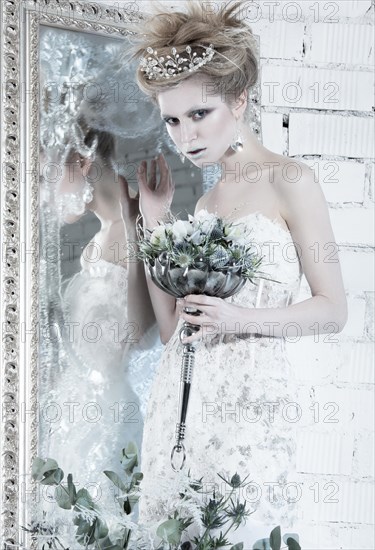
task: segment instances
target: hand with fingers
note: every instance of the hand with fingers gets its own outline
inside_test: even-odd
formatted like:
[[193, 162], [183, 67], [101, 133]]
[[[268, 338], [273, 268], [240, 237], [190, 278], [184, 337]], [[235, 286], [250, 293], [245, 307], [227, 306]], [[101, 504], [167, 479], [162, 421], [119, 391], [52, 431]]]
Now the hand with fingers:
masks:
[[136, 219], [140, 212], [139, 209], [139, 191], [133, 198], [130, 193], [128, 181], [121, 175], [119, 175], [120, 196], [120, 200], [121, 216], [127, 229], [131, 229], [135, 228]]
[[[224, 334], [228, 333], [235, 334], [242, 334], [242, 329], [246, 324], [244, 313], [248, 314], [248, 310], [241, 306], [227, 302], [221, 298], [204, 295], [189, 295], [184, 298], [177, 300], [177, 306], [180, 316], [183, 320], [200, 327], [198, 331], [191, 336], [184, 338], [183, 343], [190, 343], [201, 340], [206, 335]], [[199, 315], [193, 311], [198, 310]]]
[[[171, 170], [165, 159], [164, 155], [160, 154], [157, 158], [151, 160], [150, 172], [148, 173], [147, 161], [142, 161], [137, 171], [137, 176], [140, 193], [140, 209], [144, 222], [145, 226], [151, 229], [156, 226], [158, 221], [163, 219], [170, 208], [173, 198], [175, 188], [172, 177]], [[159, 179], [157, 176], [157, 167], [159, 172]]]

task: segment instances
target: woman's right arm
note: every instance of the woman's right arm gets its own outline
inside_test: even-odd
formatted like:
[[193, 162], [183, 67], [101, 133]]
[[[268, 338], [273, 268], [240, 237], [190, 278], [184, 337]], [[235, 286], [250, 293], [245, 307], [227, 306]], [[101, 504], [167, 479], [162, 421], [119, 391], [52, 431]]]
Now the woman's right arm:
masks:
[[[147, 175], [147, 161], [142, 161], [138, 170], [137, 175], [140, 193], [140, 209], [143, 220], [143, 227], [152, 230], [160, 221], [164, 220], [170, 208], [174, 193], [174, 184], [172, 178], [171, 171], [163, 155], [159, 155], [156, 160], [151, 161], [150, 176]], [[163, 344], [167, 343], [175, 331], [179, 318], [179, 310], [176, 305], [176, 299], [160, 289], [153, 282], [146, 268], [146, 280], [152, 304], [159, 329], [161, 340]], [[158, 165], [160, 176], [159, 181], [157, 184], [156, 165]]]

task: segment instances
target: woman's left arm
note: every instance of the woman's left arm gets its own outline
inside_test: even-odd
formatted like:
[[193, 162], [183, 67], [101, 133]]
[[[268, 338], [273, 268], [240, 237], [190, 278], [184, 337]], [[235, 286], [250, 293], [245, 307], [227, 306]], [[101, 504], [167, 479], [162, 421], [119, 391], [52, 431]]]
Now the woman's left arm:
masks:
[[[201, 330], [193, 336], [186, 339], [186, 342], [201, 339], [205, 332], [234, 333], [252, 333], [268, 336], [282, 337], [290, 334], [287, 328], [294, 324], [300, 336], [341, 332], [347, 320], [347, 303], [338, 255], [338, 248], [335, 242], [325, 198], [319, 183], [315, 181], [314, 172], [304, 164], [298, 163], [302, 173], [298, 182], [292, 182], [283, 180], [277, 184], [277, 189], [281, 215], [286, 221], [299, 254], [302, 268], [311, 290], [311, 298], [284, 308], [247, 308], [229, 303], [219, 298], [191, 295], [179, 303], [182, 318], [194, 324], [201, 325]], [[185, 306], [197, 307], [203, 313], [198, 317], [182, 312]]]

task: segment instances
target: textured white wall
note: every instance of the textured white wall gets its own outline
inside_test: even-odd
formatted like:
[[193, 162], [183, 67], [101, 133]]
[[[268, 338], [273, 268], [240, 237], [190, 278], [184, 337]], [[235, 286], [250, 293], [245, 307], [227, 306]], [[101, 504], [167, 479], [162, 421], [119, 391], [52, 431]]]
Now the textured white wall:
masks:
[[[340, 258], [349, 306], [349, 320], [343, 332], [337, 335], [301, 338], [297, 343], [288, 342], [287, 347], [300, 383], [299, 401], [302, 415], [298, 425], [298, 449], [297, 464], [302, 491], [301, 513], [319, 549], [323, 541], [329, 540], [331, 549], [363, 550], [375, 548], [374, 533], [374, 289], [374, 70], [374, 5], [365, 0], [354, 2], [347, 1], [321, 2], [302, 1], [296, 2], [278, 1], [272, 18], [271, 6], [277, 2], [253, 2], [261, 7], [257, 14], [253, 9], [249, 24], [260, 35], [263, 126], [263, 142], [271, 149], [301, 160], [313, 167], [325, 193], [335, 237], [340, 249]], [[310, 296], [309, 288], [304, 278], [299, 302]]]

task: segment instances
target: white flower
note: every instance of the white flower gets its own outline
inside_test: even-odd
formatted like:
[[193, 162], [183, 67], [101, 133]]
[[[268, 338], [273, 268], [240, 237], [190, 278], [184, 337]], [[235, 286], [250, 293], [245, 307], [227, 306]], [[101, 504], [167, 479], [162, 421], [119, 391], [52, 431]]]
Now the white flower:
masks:
[[167, 236], [166, 231], [164, 226], [160, 225], [155, 228], [152, 232], [151, 236], [150, 237], [150, 244], [156, 246], [160, 246], [162, 247], [167, 245]]
[[208, 234], [216, 224], [217, 218], [216, 214], [210, 213], [205, 209], [201, 209], [195, 216], [195, 219], [198, 223], [200, 229], [204, 234]]
[[229, 226], [225, 226], [224, 231], [225, 239], [228, 241], [232, 241], [237, 244], [239, 244], [243, 242], [244, 236], [244, 231], [242, 226], [240, 225], [231, 225]]
[[202, 209], [196, 213], [194, 217], [196, 220], [201, 222], [205, 221], [209, 221], [216, 220], [217, 218], [216, 214], [210, 213], [205, 209]]
[[173, 237], [176, 241], [182, 241], [189, 235], [193, 232], [193, 227], [191, 223], [189, 221], [177, 220], [178, 221], [174, 222], [171, 228]]
[[198, 245], [203, 243], [205, 236], [199, 229], [197, 230], [195, 230], [192, 234], [189, 239], [194, 245]]

